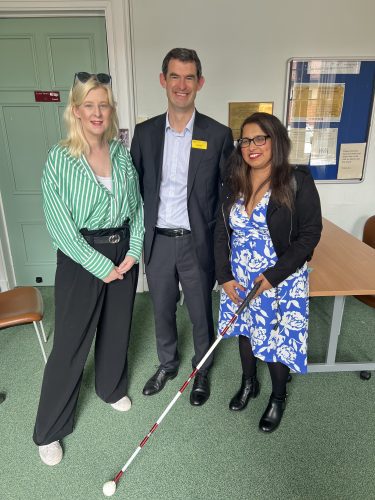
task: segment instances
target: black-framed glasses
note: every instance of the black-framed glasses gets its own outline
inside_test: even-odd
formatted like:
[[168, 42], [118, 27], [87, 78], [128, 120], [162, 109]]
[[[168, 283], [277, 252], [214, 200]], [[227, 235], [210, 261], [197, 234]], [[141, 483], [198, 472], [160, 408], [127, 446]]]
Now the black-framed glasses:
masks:
[[78, 80], [82, 83], [86, 83], [91, 77], [95, 77], [95, 78], [99, 83], [104, 84], [110, 84], [111, 82], [111, 76], [107, 74], [103, 73], [93, 74], [86, 72], [77, 72], [76, 74], [75, 72], [73, 86], [77, 79]]
[[271, 137], [268, 135], [259, 135], [252, 138], [250, 138], [244, 137], [238, 140], [238, 144], [241, 148], [245, 148], [250, 146], [251, 142], [253, 142], [255, 146], [263, 146], [266, 142], [267, 138]]

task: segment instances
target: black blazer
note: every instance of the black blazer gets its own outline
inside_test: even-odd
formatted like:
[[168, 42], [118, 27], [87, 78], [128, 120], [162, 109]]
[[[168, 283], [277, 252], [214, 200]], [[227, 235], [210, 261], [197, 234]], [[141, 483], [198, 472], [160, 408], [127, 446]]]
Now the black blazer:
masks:
[[[196, 111], [193, 130], [193, 140], [207, 141], [207, 149], [191, 149], [188, 174], [187, 193], [188, 214], [195, 251], [201, 268], [206, 271], [213, 271], [214, 267], [213, 246], [213, 236], [218, 207], [219, 189], [225, 162], [233, 150], [233, 139], [231, 130], [218, 122]], [[144, 200], [145, 226], [144, 253], [146, 265], [150, 260], [155, 233], [158, 211], [164, 144], [166, 120], [166, 113], [136, 125], [131, 146], [131, 153], [134, 165], [139, 175], [141, 193]]]
[[[263, 273], [266, 279], [275, 287], [293, 273], [307, 261], [311, 259], [314, 249], [319, 242], [322, 229], [322, 217], [319, 196], [313, 179], [308, 168], [303, 166], [294, 166], [292, 174], [295, 180], [292, 184], [292, 189], [295, 193], [294, 208], [292, 212], [286, 207], [278, 205], [271, 196], [268, 205], [266, 216], [266, 220], [278, 260], [274, 266], [268, 269]], [[222, 192], [222, 200], [215, 231], [215, 259], [216, 275], [219, 285], [234, 279], [231, 271], [230, 258], [230, 240], [231, 230], [229, 224], [229, 217], [231, 205], [229, 188], [224, 186]]]

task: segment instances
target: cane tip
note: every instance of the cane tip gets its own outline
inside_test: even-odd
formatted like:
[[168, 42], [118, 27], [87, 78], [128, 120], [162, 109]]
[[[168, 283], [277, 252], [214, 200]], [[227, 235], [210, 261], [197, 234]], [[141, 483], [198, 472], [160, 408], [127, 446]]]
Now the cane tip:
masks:
[[103, 494], [108, 497], [113, 496], [116, 491], [116, 485], [115, 481], [107, 481], [103, 486]]

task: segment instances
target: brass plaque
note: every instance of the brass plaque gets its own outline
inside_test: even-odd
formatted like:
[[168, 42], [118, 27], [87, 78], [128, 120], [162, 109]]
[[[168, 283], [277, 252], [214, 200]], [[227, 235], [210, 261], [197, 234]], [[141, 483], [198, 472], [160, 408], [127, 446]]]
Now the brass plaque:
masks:
[[252, 114], [256, 112], [263, 112], [271, 114], [273, 113], [273, 102], [229, 102], [229, 126], [232, 130], [234, 140], [238, 139], [240, 135], [240, 129], [242, 124], [244, 120]]

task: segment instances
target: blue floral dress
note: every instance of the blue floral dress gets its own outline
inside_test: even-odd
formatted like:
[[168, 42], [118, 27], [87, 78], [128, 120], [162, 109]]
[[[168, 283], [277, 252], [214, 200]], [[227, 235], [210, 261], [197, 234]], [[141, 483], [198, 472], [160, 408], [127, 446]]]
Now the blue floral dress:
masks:
[[[267, 362], [280, 362], [286, 365], [294, 372], [307, 373], [307, 346], [309, 305], [308, 300], [308, 278], [307, 263], [287, 278], [276, 287], [264, 292], [254, 300], [249, 305], [237, 320], [232, 329], [224, 338], [241, 335], [246, 336], [250, 339], [254, 355], [258, 358]], [[273, 246], [266, 221], [266, 215], [270, 194], [269, 190], [254, 209], [249, 218], [242, 200], [234, 204], [231, 209], [229, 222], [232, 230], [231, 245], [231, 263], [232, 273], [235, 279], [248, 290], [253, 286], [254, 279], [269, 268], [275, 265], [278, 259]], [[220, 333], [239, 307], [231, 301], [222, 288], [221, 294], [218, 329]], [[240, 297], [245, 297], [246, 293], [239, 291]]]

